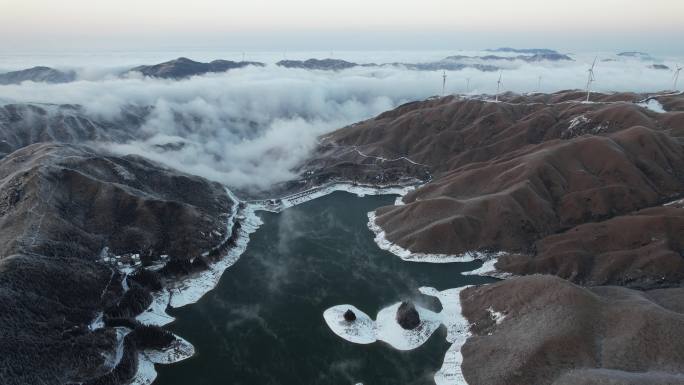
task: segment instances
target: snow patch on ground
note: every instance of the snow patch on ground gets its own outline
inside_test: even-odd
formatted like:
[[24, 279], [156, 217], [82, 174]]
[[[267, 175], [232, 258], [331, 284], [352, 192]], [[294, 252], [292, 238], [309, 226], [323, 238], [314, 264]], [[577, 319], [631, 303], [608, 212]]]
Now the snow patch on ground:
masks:
[[671, 201], [664, 204], [662, 205], [665, 206], [676, 206], [683, 205], [684, 203], [684, 199], [676, 199], [678, 200]]
[[154, 363], [147, 359], [146, 358], [143, 352], [138, 352], [138, 369], [133, 379], [131, 380], [130, 385], [151, 385], [157, 377], [157, 373], [154, 366]]
[[184, 339], [178, 336], [175, 336], [175, 341], [171, 343], [171, 345], [162, 350], [147, 350], [143, 352], [147, 359], [156, 364], [171, 364], [192, 357], [195, 353], [194, 346]]
[[467, 384], [461, 372], [462, 356], [460, 351], [470, 334], [468, 322], [462, 314], [460, 298], [460, 292], [468, 286], [440, 291], [430, 287], [421, 287], [419, 290], [422, 294], [435, 297], [439, 300], [442, 305], [443, 310], [439, 313], [442, 322], [447, 329], [447, 341], [453, 344], [446, 353], [442, 368], [435, 374], [434, 378], [437, 385], [456, 385]]
[[333, 183], [323, 186], [314, 188], [290, 195], [285, 197], [254, 202], [249, 203], [256, 205], [259, 210], [274, 212], [280, 212], [285, 209], [325, 196], [337, 191], [341, 191], [351, 193], [361, 197], [375, 195], [398, 195], [403, 196], [415, 189], [419, 181], [413, 179], [409, 185], [398, 185], [376, 186], [357, 184], [342, 182]]
[[578, 126], [581, 125], [590, 123], [590, 119], [583, 115], [580, 115], [570, 120], [568, 130], [572, 130]]
[[[378, 341], [384, 341], [399, 350], [412, 350], [424, 344], [441, 324], [441, 318], [438, 314], [426, 309], [416, 306], [421, 322], [415, 329], [409, 330], [404, 329], [396, 322], [396, 314], [401, 302], [379, 310], [375, 322], [366, 314], [352, 305], [340, 305], [327, 309], [323, 315], [328, 327], [337, 335], [350, 342], [360, 344], [368, 344]], [[351, 309], [358, 318], [352, 322], [345, 321], [343, 316], [347, 309]]]
[[[350, 342], [362, 344], [368, 344], [377, 340], [386, 342], [396, 349], [401, 350], [412, 350], [424, 344], [440, 325], [444, 325], [447, 330], [447, 341], [452, 344], [446, 353], [443, 366], [434, 376], [437, 385], [462, 385], [467, 384], [461, 372], [462, 357], [460, 350], [466, 340], [470, 335], [468, 322], [462, 314], [460, 298], [460, 292], [467, 287], [463, 287], [441, 291], [431, 287], [422, 287], [418, 290], [423, 294], [437, 298], [442, 306], [442, 311], [438, 313], [416, 306], [421, 322], [419, 326], [412, 330], [405, 330], [396, 322], [396, 314], [401, 303], [394, 304], [379, 311], [375, 323], [365, 314], [351, 305], [341, 305], [330, 308], [324, 312], [324, 319], [334, 333]], [[357, 320], [351, 323], [344, 321], [343, 314], [349, 308], [357, 314]]]
[[173, 322], [175, 318], [167, 314], [166, 311], [170, 301], [170, 293], [166, 290], [163, 290], [153, 293], [153, 302], [147, 309], [134, 318], [139, 322], [145, 325], [150, 325], [163, 326]]
[[125, 338], [131, 331], [130, 329], [123, 327], [115, 327], [116, 337], [116, 347], [114, 352], [105, 352], [101, 354], [105, 359], [104, 368], [110, 371], [114, 369], [120, 362], [123, 356], [124, 350], [124, 342]]
[[195, 350], [192, 344], [180, 337], [176, 336], [176, 340], [168, 347], [162, 350], [145, 350], [138, 353], [138, 370], [129, 385], [149, 385], [153, 383], [157, 376], [154, 364], [169, 364], [176, 363], [191, 357], [195, 354]]
[[488, 259], [484, 260], [483, 264], [481, 267], [471, 271], [460, 273], [463, 275], [470, 275], [487, 276], [501, 279], [505, 279], [511, 277], [512, 275], [511, 273], [503, 272], [496, 269], [495, 265], [500, 257], [507, 254], [505, 252], [501, 252]]
[[486, 310], [489, 312], [490, 316], [495, 322], [497, 325], [501, 324], [506, 317], [505, 313], [499, 312], [494, 310], [493, 307], [490, 307]]
[[91, 331], [93, 331], [104, 328], [105, 325], [103, 319], [103, 312], [98, 312], [94, 320], [89, 324], [88, 329]]
[[412, 262], [439, 263], [470, 262], [472, 261], [498, 257], [505, 254], [504, 252], [486, 253], [474, 251], [466, 252], [460, 255], [438, 254], [414, 253], [409, 250], [391, 242], [386, 237], [386, 233], [376, 222], [377, 217], [374, 211], [368, 213], [369, 220], [368, 227], [375, 235], [375, 243], [382, 249], [388, 251], [406, 261]]
[[446, 352], [442, 367], [434, 374], [434, 380], [436, 385], [468, 385], [465, 380], [461, 371], [462, 356], [460, 350], [462, 345], [452, 344]]
[[386, 342], [398, 350], [412, 350], [424, 344], [434, 332], [438, 329], [441, 324], [441, 318], [439, 314], [416, 305], [415, 307], [420, 317], [420, 323], [415, 329], [407, 330], [401, 327], [396, 320], [396, 315], [401, 303], [397, 303], [383, 309], [378, 313], [376, 318], [377, 332], [377, 339]]
[[[334, 333], [340, 337], [350, 342], [360, 344], [369, 344], [377, 341], [376, 332], [376, 326], [375, 321], [366, 314], [352, 305], [339, 305], [328, 309], [322, 314], [327, 324]], [[347, 322], [344, 318], [344, 314], [347, 310], [351, 310], [356, 316], [356, 320], [352, 322]]]
[[439, 291], [431, 287], [423, 287], [419, 288], [420, 292], [425, 295], [434, 297], [438, 299], [442, 306], [442, 310], [439, 314], [441, 322], [447, 328], [447, 341], [453, 343], [461, 341], [465, 342], [465, 340], [469, 334], [469, 325], [466, 320], [462, 315], [460, 299], [460, 292], [469, 286]]
[[643, 102], [639, 103], [638, 104], [638, 105], [645, 108], [657, 113], [665, 113], [667, 112], [659, 101], [655, 99], [649, 99]]
[[236, 242], [236, 246], [229, 249], [226, 255], [216, 262], [211, 264], [208, 269], [199, 273], [190, 276], [174, 283], [167, 287], [170, 294], [169, 306], [176, 308], [181, 307], [196, 302], [205, 294], [213, 289], [218, 283], [224, 271], [238, 261], [239, 258], [246, 249], [249, 240], [249, 236], [257, 230], [262, 223], [261, 219], [255, 214], [255, 207], [248, 205], [240, 213], [245, 218], [241, 222], [240, 234]]
[[362, 152], [357, 148], [355, 148], [354, 151], [361, 156], [366, 158], [380, 160], [378, 161], [385, 162], [390, 162], [405, 161], [415, 165], [418, 165], [428, 167], [430, 167], [426, 165], [415, 161], [409, 158], [404, 156], [391, 159], [378, 156], [376, 156], [368, 155]]

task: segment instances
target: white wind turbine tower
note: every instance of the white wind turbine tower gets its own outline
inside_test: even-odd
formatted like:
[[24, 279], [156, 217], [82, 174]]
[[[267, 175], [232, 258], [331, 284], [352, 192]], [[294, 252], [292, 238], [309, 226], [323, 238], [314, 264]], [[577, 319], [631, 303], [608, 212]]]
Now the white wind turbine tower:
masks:
[[684, 67], [682, 67], [679, 65], [677, 65], [675, 70], [674, 79], [673, 90], [675, 91], [679, 90], [677, 89], [678, 83], [679, 75], [682, 70]]
[[591, 85], [596, 79], [595, 80], [594, 69], [597, 61], [596, 57], [591, 67], [588, 71], [588, 79], [586, 87], [587, 95], [586, 101], [589, 102], [590, 98], [591, 89]]
[[537, 92], [541, 92], [542, 77], [541, 74], [538, 78], [538, 83]]
[[466, 78], [467, 93], [471, 92], [470, 91], [470, 80], [471, 80], [470, 78]]
[[447, 78], [446, 71], [443, 71], [443, 76], [442, 74], [443, 80], [443, 89], [442, 96], [445, 96], [446, 90], [446, 82]]
[[500, 72], [500, 76], [497, 82], [497, 91], [495, 99], [496, 102], [498, 102], [498, 99], [501, 88], [502, 82], [502, 72]]

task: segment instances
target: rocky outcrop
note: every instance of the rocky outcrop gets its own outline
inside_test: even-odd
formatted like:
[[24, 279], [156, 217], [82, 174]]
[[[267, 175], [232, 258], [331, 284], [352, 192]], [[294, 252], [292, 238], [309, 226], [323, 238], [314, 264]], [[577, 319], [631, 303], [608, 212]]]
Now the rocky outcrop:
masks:
[[420, 325], [421, 320], [418, 312], [415, 307], [413, 303], [409, 302], [402, 302], [397, 310], [396, 317], [395, 317], [397, 322], [403, 329], [408, 330], [412, 330], [416, 328]]
[[344, 319], [348, 322], [352, 322], [356, 321], [357, 318], [354, 312], [350, 309], [348, 309], [343, 315]]
[[61, 71], [48, 67], [38, 66], [32, 68], [0, 74], [0, 85], [19, 84], [26, 81], [50, 83], [67, 83], [76, 80], [76, 73], [72, 71]]

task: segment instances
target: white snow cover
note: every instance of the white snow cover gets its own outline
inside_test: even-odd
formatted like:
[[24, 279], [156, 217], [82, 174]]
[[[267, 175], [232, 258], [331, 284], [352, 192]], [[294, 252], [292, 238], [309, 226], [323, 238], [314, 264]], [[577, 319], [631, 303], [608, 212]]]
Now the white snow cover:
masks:
[[143, 351], [147, 359], [156, 364], [169, 364], [181, 361], [193, 356], [195, 352], [194, 346], [181, 337], [174, 335], [176, 339], [170, 346], [163, 350], [155, 350]]
[[501, 252], [488, 259], [484, 260], [483, 264], [481, 267], [471, 271], [460, 273], [463, 275], [472, 275], [487, 276], [502, 279], [508, 278], [513, 275], [510, 273], [504, 272], [497, 270], [494, 266], [498, 260], [498, 258], [506, 254], [505, 252]]
[[590, 122], [590, 119], [583, 115], [580, 115], [570, 120], [570, 124], [567, 130], [571, 130], [581, 124], [586, 124]]
[[127, 328], [123, 327], [115, 327], [116, 337], [116, 343], [117, 345], [114, 352], [103, 352], [102, 355], [105, 359], [104, 367], [110, 370], [112, 370], [118, 365], [121, 360], [123, 356], [124, 350], [124, 341], [125, 337], [129, 334], [131, 330]]
[[466, 320], [462, 315], [460, 300], [460, 292], [469, 286], [445, 290], [441, 292], [431, 287], [423, 287], [419, 288], [420, 292], [425, 295], [434, 297], [438, 299], [442, 306], [442, 310], [439, 314], [440, 320], [445, 326], [447, 330], [447, 341], [454, 343], [462, 340], [464, 342], [468, 335], [469, 325]]
[[275, 204], [271, 203], [267, 200], [252, 203], [257, 206], [257, 210], [261, 210], [275, 212], [280, 212], [285, 209], [325, 196], [337, 191], [342, 191], [354, 194], [360, 197], [371, 195], [400, 195], [400, 197], [415, 189], [418, 181], [416, 179], [413, 184], [401, 185], [376, 186], [356, 184], [345, 182], [338, 182], [314, 188], [287, 196], [279, 199], [280, 202]]
[[[461, 372], [462, 357], [460, 350], [470, 334], [469, 329], [469, 324], [462, 314], [460, 299], [460, 292], [468, 287], [462, 287], [440, 291], [431, 287], [422, 287], [418, 290], [423, 294], [437, 298], [442, 306], [442, 311], [438, 313], [416, 306], [421, 318], [421, 324], [415, 330], [404, 330], [396, 321], [395, 317], [400, 303], [395, 304], [380, 310], [374, 323], [368, 316], [351, 305], [341, 305], [330, 308], [324, 312], [324, 319], [333, 332], [346, 340], [354, 343], [365, 344], [371, 343], [376, 340], [385, 341], [397, 350], [411, 350], [423, 345], [440, 325], [444, 325], [447, 330], [447, 341], [453, 344], [446, 353], [443, 366], [434, 376], [437, 385], [465, 385], [466, 382]], [[344, 322], [343, 315], [347, 309], [352, 309], [357, 316], [357, 321], [350, 323]], [[492, 311], [492, 317], [498, 324], [505, 318], [504, 314]], [[359, 322], [358, 326], [353, 324]]]
[[184, 306], [196, 302], [205, 294], [213, 289], [218, 283], [224, 271], [236, 262], [245, 250], [249, 241], [249, 235], [255, 232], [262, 223], [261, 219], [255, 214], [254, 207], [247, 205], [242, 213], [245, 219], [241, 223], [240, 235], [236, 241], [236, 246], [230, 249], [227, 254], [218, 261], [210, 265], [208, 269], [197, 274], [176, 282], [172, 286], [167, 288], [170, 293], [170, 306], [175, 308]]
[[[396, 349], [401, 350], [412, 350], [422, 345], [434, 332], [441, 325], [441, 319], [438, 314], [418, 306], [415, 307], [420, 316], [421, 322], [419, 326], [412, 330], [403, 329], [396, 321], [396, 314], [401, 302], [379, 310], [375, 322], [367, 315], [352, 305], [340, 305], [327, 309], [323, 315], [327, 324], [333, 332], [342, 338], [350, 342], [360, 344], [369, 344], [378, 340], [386, 342]], [[351, 323], [344, 321], [343, 314], [350, 308], [357, 316], [357, 320]]]
[[182, 338], [174, 335], [176, 339], [170, 346], [165, 349], [160, 351], [156, 350], [147, 350], [138, 353], [138, 369], [130, 385], [149, 385], [153, 383], [157, 376], [154, 364], [169, 364], [176, 363], [191, 357], [195, 354], [195, 349], [191, 344]]
[[404, 196], [402, 195], [401, 195], [397, 197], [394, 203], [395, 206], [400, 206], [405, 205], [405, 204], [403, 200]]
[[485, 253], [474, 251], [470, 251], [459, 255], [439, 254], [414, 253], [409, 250], [391, 242], [386, 237], [386, 233], [380, 226], [376, 224], [376, 213], [373, 211], [368, 213], [369, 222], [368, 227], [375, 235], [375, 242], [381, 249], [386, 250], [406, 261], [414, 262], [439, 263], [470, 262], [476, 260], [481, 260], [500, 256], [505, 254], [504, 252], [490, 253]]
[[88, 328], [90, 331], [94, 331], [103, 328], [105, 325], [103, 319], [103, 312], [98, 312], [94, 320], [89, 324]]
[[420, 324], [415, 329], [409, 330], [404, 329], [396, 322], [396, 312], [402, 303], [398, 303], [383, 309], [378, 313], [376, 318], [377, 336], [378, 340], [386, 342], [396, 349], [401, 350], [412, 350], [424, 344], [429, 338], [439, 327], [442, 320], [439, 314], [416, 305], [415, 307], [420, 316]]
[[153, 302], [147, 309], [134, 318], [139, 322], [146, 325], [164, 326], [172, 322], [176, 319], [165, 312], [170, 302], [170, 294], [168, 290], [163, 290], [153, 293]]
[[130, 385], [151, 385], [157, 377], [157, 373], [152, 362], [146, 358], [143, 352], [139, 352], [138, 355], [138, 369], [134, 377], [130, 383]]
[[452, 344], [446, 352], [442, 367], [434, 374], [434, 380], [436, 385], [468, 385], [465, 380], [461, 371], [462, 356], [460, 350], [462, 345]]
[[441, 292], [431, 287], [422, 287], [418, 290], [425, 295], [436, 297], [441, 302], [443, 310], [439, 313], [442, 322], [447, 329], [447, 339], [452, 345], [445, 355], [444, 363], [442, 367], [435, 375], [435, 381], [437, 385], [456, 385], [467, 384], [461, 372], [462, 356], [460, 351], [467, 338], [470, 336], [469, 328], [469, 324], [462, 314], [460, 299], [460, 292], [468, 286], [458, 288], [445, 290]]
[[664, 204], [662, 205], [664, 206], [668, 206], [679, 205], [684, 204], [684, 199], [676, 199], [678, 200], [671, 201]]
[[655, 99], [647, 99], [649, 100], [639, 103], [638, 104], [638, 105], [658, 113], [665, 113], [667, 112], [659, 101]]
[[427, 166], [427, 165], [414, 161], [413, 160], [409, 158], [404, 156], [391, 159], [386, 158], [378, 156], [374, 156], [365, 154], [362, 152], [357, 148], [353, 150], [361, 156], [367, 158], [380, 160], [382, 162], [390, 162], [405, 161], [415, 165]]
[[506, 316], [503, 312], [495, 311], [491, 306], [486, 310], [489, 312], [490, 316], [495, 322], [497, 325], [502, 323]]
[[[360, 344], [369, 344], [376, 341], [376, 323], [365, 313], [352, 305], [339, 305], [328, 309], [324, 312], [323, 316], [327, 324], [334, 333], [340, 337], [350, 342]], [[347, 310], [351, 310], [357, 317], [355, 321], [351, 322], [347, 322], [343, 316]]]

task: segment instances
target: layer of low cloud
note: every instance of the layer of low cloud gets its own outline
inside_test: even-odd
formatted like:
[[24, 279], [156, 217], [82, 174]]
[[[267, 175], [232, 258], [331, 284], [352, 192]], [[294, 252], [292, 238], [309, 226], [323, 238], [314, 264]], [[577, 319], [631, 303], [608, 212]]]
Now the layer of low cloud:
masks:
[[[116, 76], [122, 70], [103, 64], [79, 69], [80, 80], [69, 84], [50, 85], [29, 82], [14, 86], [0, 86], [0, 102], [82, 104], [89, 115], [101, 119], [113, 119], [130, 105], [153, 106], [152, 112], [142, 127], [139, 140], [126, 143], [108, 144], [107, 148], [122, 154], [139, 154], [181, 170], [221, 182], [233, 187], [262, 189], [294, 177], [292, 169], [311, 154], [318, 136], [335, 129], [371, 117], [407, 101], [422, 99], [442, 93], [442, 72], [411, 71], [398, 67], [374, 68], [356, 68], [339, 72], [312, 71], [281, 68], [271, 64], [264, 68], [253, 67], [178, 81]], [[574, 62], [528, 64], [519, 61], [498, 63], [507, 68], [502, 71], [504, 90], [522, 92], [537, 91], [541, 75], [541, 91], [584, 88], [588, 68], [595, 55], [578, 55]], [[673, 67], [677, 60], [669, 59], [652, 61], [622, 59], [615, 61], [599, 61], [596, 71], [595, 91], [657, 91], [672, 87], [672, 72], [647, 67], [656, 61]], [[447, 73], [446, 93], [466, 93], [466, 79], [470, 79], [470, 94], [494, 93], [499, 73], [467, 69]], [[175, 144], [173, 148], [162, 145]]]

